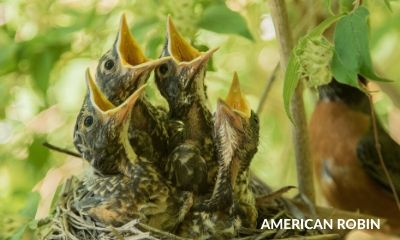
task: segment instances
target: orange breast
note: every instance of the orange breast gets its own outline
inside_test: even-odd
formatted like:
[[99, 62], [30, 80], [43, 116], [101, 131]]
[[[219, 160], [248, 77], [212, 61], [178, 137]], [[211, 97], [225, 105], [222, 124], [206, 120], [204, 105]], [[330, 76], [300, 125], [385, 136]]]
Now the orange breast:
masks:
[[332, 206], [346, 210], [353, 211], [359, 210], [359, 211], [367, 214], [400, 220], [400, 215], [392, 196], [377, 185], [364, 171], [357, 157], [356, 151], [359, 140], [366, 134], [370, 127], [370, 119], [368, 115], [358, 112], [352, 111], [346, 104], [331, 102], [319, 102], [312, 116], [309, 129], [311, 154], [313, 159], [315, 178], [325, 198]]

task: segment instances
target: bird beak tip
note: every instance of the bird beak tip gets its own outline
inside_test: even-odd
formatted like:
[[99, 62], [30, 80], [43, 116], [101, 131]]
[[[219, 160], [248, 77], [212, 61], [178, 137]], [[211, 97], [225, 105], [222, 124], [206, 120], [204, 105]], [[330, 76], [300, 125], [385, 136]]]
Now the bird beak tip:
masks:
[[125, 14], [122, 13], [120, 26], [116, 43], [116, 50], [120, 59], [122, 65], [129, 65], [133, 66], [138, 65], [147, 61], [147, 58], [145, 57], [143, 52], [139, 45], [134, 38], [131, 33], [129, 28]]
[[247, 100], [241, 90], [240, 85], [240, 84], [237, 73], [235, 71], [232, 81], [230, 89], [228, 95], [225, 100], [226, 103], [232, 108], [238, 112], [242, 113], [246, 118], [250, 118], [251, 112], [251, 108]]

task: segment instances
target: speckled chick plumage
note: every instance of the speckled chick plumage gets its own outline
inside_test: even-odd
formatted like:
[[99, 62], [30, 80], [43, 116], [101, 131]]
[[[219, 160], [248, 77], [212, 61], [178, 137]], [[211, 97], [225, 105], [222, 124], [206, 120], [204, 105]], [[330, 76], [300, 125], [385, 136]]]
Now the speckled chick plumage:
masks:
[[232, 183], [229, 187], [224, 187], [217, 191], [220, 193], [216, 201], [223, 203], [228, 197], [225, 189], [232, 188], [233, 194], [233, 201], [237, 203], [238, 207], [238, 212], [243, 226], [249, 228], [256, 228], [257, 210], [255, 206], [255, 200], [253, 192], [250, 186], [250, 167], [251, 161], [257, 150], [259, 138], [259, 124], [257, 115], [251, 109], [245, 97], [241, 92], [238, 78], [235, 72], [229, 93], [225, 101], [219, 100], [217, 110], [215, 117], [215, 135], [216, 143], [219, 153], [220, 169], [222, 163], [226, 166], [222, 166], [232, 173], [230, 179]]
[[259, 129], [258, 118], [250, 108], [240, 89], [236, 72], [226, 101], [218, 100], [214, 126], [214, 134], [215, 141], [218, 151], [218, 162], [219, 164], [217, 178], [211, 197], [206, 200], [202, 199], [198, 199], [193, 209], [182, 225], [179, 232], [181, 236], [190, 237], [198, 239], [227, 239], [237, 236], [238, 231], [241, 226], [254, 228], [256, 226], [257, 214], [254, 197], [249, 185], [250, 182], [249, 171], [250, 162], [257, 150]]
[[164, 178], [156, 166], [149, 160], [142, 156], [138, 156], [130, 144], [128, 136], [128, 131], [131, 121], [132, 110], [144, 89], [144, 85], [135, 91], [127, 100], [115, 108], [101, 92], [88, 71], [87, 76], [87, 84], [89, 88], [88, 101], [84, 104], [76, 125], [75, 143], [85, 159], [94, 167], [84, 178], [79, 190], [81, 198], [75, 205], [77, 210], [105, 224], [118, 225], [125, 223], [133, 219], [138, 219], [144, 223], [162, 230], [173, 231], [183, 219], [191, 206], [192, 198], [190, 193], [178, 191]]
[[[151, 60], [146, 57], [139, 45], [130, 33], [125, 15], [122, 14], [120, 26], [116, 39], [111, 49], [104, 54], [99, 60], [96, 71], [96, 82], [100, 89], [111, 103], [116, 106], [121, 104], [136, 90], [148, 81], [149, 76], [154, 68], [165, 62], [169, 58], [164, 58], [156, 60]], [[135, 103], [135, 112], [131, 118], [131, 123], [129, 131], [129, 137], [131, 144], [138, 155], [143, 156], [158, 163], [161, 167], [164, 163], [163, 157], [167, 155], [168, 138], [168, 134], [165, 126], [167, 114], [164, 108], [154, 106], [148, 101], [147, 97], [143, 96]]]
[[168, 116], [169, 120], [170, 151], [166, 168], [167, 173], [171, 179], [175, 182], [178, 187], [197, 192], [204, 192], [212, 186], [215, 180], [217, 165], [215, 149], [212, 139], [212, 132], [213, 126], [212, 115], [208, 107], [208, 100], [204, 80], [206, 73], [208, 60], [216, 49], [211, 50], [205, 53], [201, 53], [184, 40], [182, 36], [178, 33], [171, 19], [168, 17], [168, 28], [167, 41], [163, 50], [162, 57], [167, 56], [171, 56], [170, 60], [156, 68], [155, 72], [156, 84], [162, 96], [167, 100], [169, 107], [169, 112]]

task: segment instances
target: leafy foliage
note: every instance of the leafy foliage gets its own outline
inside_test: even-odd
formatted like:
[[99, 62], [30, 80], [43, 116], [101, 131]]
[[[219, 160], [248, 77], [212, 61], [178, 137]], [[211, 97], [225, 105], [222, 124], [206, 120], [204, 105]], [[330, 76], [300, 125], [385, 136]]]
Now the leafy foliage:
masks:
[[290, 109], [290, 102], [294, 94], [299, 81], [301, 80], [308, 79], [310, 85], [314, 87], [326, 83], [330, 81], [330, 70], [328, 66], [331, 59], [331, 47], [329, 43], [322, 35], [325, 30], [334, 23], [344, 16], [342, 14], [337, 16], [332, 16], [324, 21], [305, 36], [300, 39], [298, 44], [292, 51], [289, 60], [285, 76], [283, 93], [283, 97], [285, 110], [290, 119], [292, 120]]
[[254, 39], [248, 29], [245, 19], [238, 13], [231, 10], [224, 4], [218, 4], [216, 5], [211, 5], [207, 8], [205, 10], [199, 22], [199, 27], [212, 31], [219, 33], [237, 34], [249, 39], [252, 40]]
[[358, 87], [358, 79], [357, 75], [360, 74], [372, 80], [381, 81], [388, 81], [376, 75], [373, 69], [369, 48], [368, 27], [367, 18], [369, 14], [368, 10], [365, 7], [361, 6], [351, 13], [339, 20], [336, 26], [334, 38], [335, 52], [332, 61], [332, 72], [335, 78], [340, 82], [357, 87]]

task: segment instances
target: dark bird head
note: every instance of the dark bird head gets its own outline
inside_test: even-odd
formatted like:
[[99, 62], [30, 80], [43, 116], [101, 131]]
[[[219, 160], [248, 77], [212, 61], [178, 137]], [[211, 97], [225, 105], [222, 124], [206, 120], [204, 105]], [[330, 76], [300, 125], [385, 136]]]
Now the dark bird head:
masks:
[[[337, 102], [341, 102], [347, 105], [356, 110], [364, 112], [369, 114], [369, 105], [368, 96], [361, 90], [355, 87], [351, 86], [341, 83], [334, 79], [333, 78], [329, 84], [323, 85], [318, 88], [319, 96], [320, 100], [323, 101]], [[367, 80], [359, 74], [359, 83], [366, 86]]]
[[116, 107], [107, 99], [96, 84], [89, 70], [86, 71], [86, 79], [88, 92], [81, 110], [77, 118], [74, 133], [74, 144], [85, 160], [86, 160], [92, 165], [94, 169], [103, 174], [116, 174], [122, 172], [128, 158], [124, 157], [125, 153], [134, 154], [134, 153], [128, 142], [128, 130], [132, 109], [136, 102], [138, 100], [146, 85], [142, 86], [126, 99], [123, 103]]
[[207, 68], [208, 61], [213, 54], [218, 48], [212, 49], [206, 52], [200, 52], [188, 43], [180, 34], [176, 29], [170, 17], [168, 17], [167, 32], [167, 38], [165, 46], [163, 50], [162, 57], [170, 55], [171, 59], [157, 67], [155, 71], [155, 77], [157, 86], [161, 94], [168, 102], [171, 110], [182, 108], [189, 106], [197, 99], [206, 100], [207, 98], [205, 90], [204, 80]]
[[230, 166], [231, 170], [231, 176], [232, 186], [236, 179], [239, 170], [248, 168], [253, 157], [257, 150], [259, 138], [259, 124], [257, 115], [252, 111], [248, 102], [245, 97], [241, 92], [237, 74], [235, 73], [227, 98], [224, 100], [218, 99], [217, 108], [215, 116], [215, 120], [214, 129], [220, 156], [221, 163], [227, 167]]
[[99, 87], [113, 104], [118, 105], [125, 101], [133, 92], [141, 86], [146, 83], [152, 70], [157, 66], [165, 62], [169, 58], [163, 58], [156, 60], [151, 60], [145, 57], [141, 48], [131, 34], [129, 29], [125, 15], [122, 15], [119, 31], [116, 39], [111, 50], [107, 51], [100, 59], [96, 71], [96, 80]]

